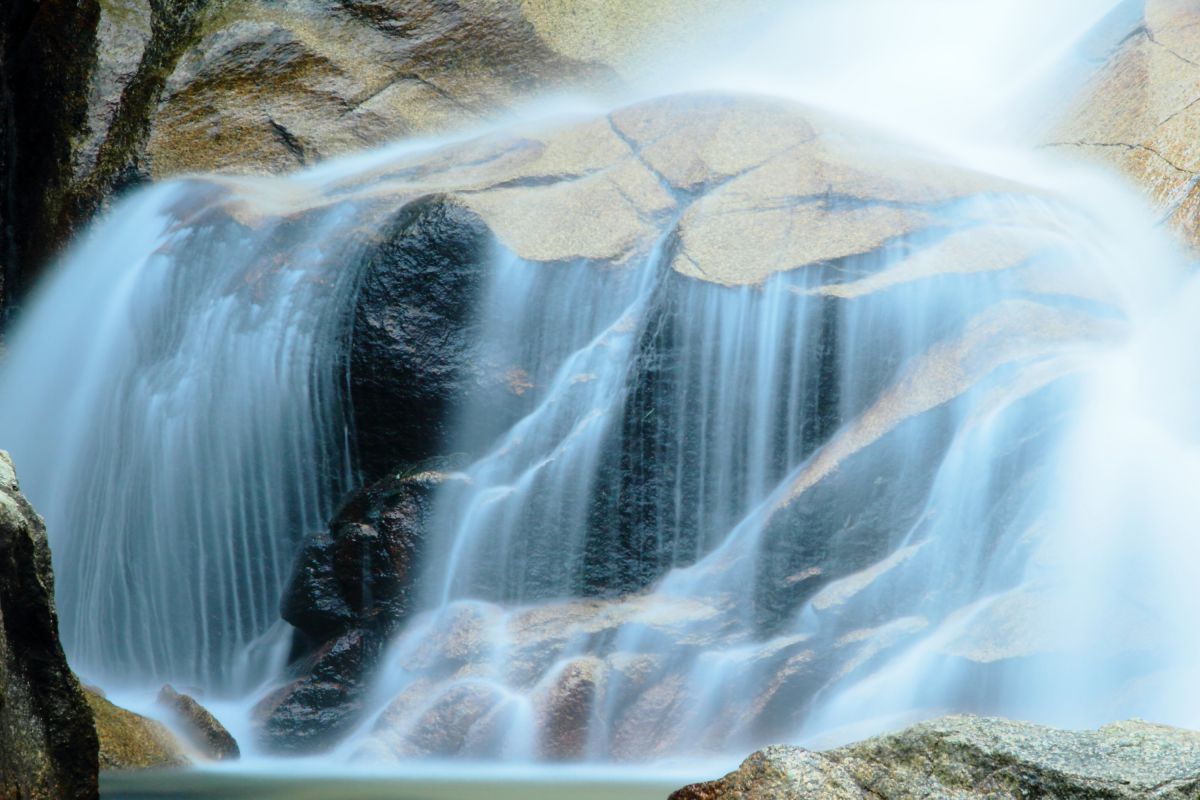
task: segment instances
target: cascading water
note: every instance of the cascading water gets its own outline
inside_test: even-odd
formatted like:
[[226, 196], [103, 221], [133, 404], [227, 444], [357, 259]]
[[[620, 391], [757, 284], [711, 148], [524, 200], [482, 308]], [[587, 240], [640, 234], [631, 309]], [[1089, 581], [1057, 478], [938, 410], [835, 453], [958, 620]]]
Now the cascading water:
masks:
[[[1039, 485], [1075, 392], [1068, 377], [1120, 327], [1092, 267], [1097, 253], [1117, 253], [1099, 218], [1041, 197], [1009, 196], [947, 206], [939, 232], [834, 266], [779, 274], [757, 287], [723, 288], [673, 274], [658, 251], [621, 280], [587, 271], [503, 261], [483, 314], [507, 322], [489, 335], [490, 347], [509, 348], [499, 362], [540, 364], [544, 375], [529, 382], [530, 413], [496, 438], [494, 449], [443, 488], [432, 528], [439, 534], [426, 576], [427, 610], [399, 640], [378, 695], [386, 708], [353, 750], [373, 758], [438, 754], [448, 706], [472, 707], [456, 751], [479, 757], [560, 756], [566, 735], [571, 757], [635, 759], [708, 750], [726, 752], [798, 733], [811, 712], [812, 735], [890, 714], [916, 716], [941, 708], [1005, 709], [1008, 699], [968, 691], [972, 675], [947, 676], [929, 691], [858, 706], [843, 716], [834, 710], [861, 676], [902, 663], [941, 625], [954, 627], [977, 599], [1015, 588], [1046, 499]], [[575, 692], [585, 730], [563, 733], [552, 709]], [[533, 296], [570, 312], [568, 327], [553, 314], [514, 301]], [[1022, 256], [995, 270], [993, 248], [1016, 247]], [[582, 309], [565, 300], [581, 294], [603, 299]], [[962, 237], [987, 245], [964, 258]], [[954, 257], [950, 273], [927, 267]]]
[[32, 304], [11, 342], [0, 387], [1, 437], [19, 462], [29, 491], [52, 530], [63, 640], [76, 668], [94, 680], [132, 686], [168, 679], [219, 691], [243, 692], [267, 678], [285, 630], [278, 617], [278, 601], [299, 536], [325, 522], [352, 478], [341, 383], [344, 379], [345, 296], [353, 287], [353, 275], [340, 271], [325, 249], [334, 232], [354, 219], [349, 206], [335, 207], [304, 231], [277, 219], [243, 225], [212, 210], [227, 194], [212, 184], [177, 183], [150, 189], [122, 205], [80, 245]]
[[[675, 268], [687, 214], [741, 174], [679, 190], [642, 220], [656, 242], [626, 262], [538, 263], [497, 245], [475, 313], [480, 361], [505, 366], [517, 420], [482, 395], [459, 410], [451, 445], [471, 454], [434, 496], [412, 613], [378, 669], [368, 715], [338, 753], [353, 758], [644, 759], [742, 750], [773, 739], [833, 742], [947, 710], [985, 711], [1083, 725], [1131, 713], [1195, 725], [1200, 711], [1176, 702], [1197, 649], [1186, 632], [1200, 601], [1189, 579], [1193, 428], [1184, 398], [1197, 395], [1186, 357], [1197, 293], [1178, 254], [1135, 201], [1109, 180], [1036, 154], [975, 147], [985, 77], [966, 73], [931, 105], [891, 103], [904, 84], [947, 71], [932, 57], [874, 87], [843, 65], [841, 82], [798, 81], [789, 92], [923, 139], [922, 149], [879, 138], [881, 160], [988, 171], [988, 188], [917, 200], [834, 192], [835, 169], [824, 194], [773, 198], [815, 237], [844, 235], [813, 214], [920, 214], [923, 223], [864, 251], [732, 286]], [[343, 382], [357, 268], [373, 234], [409, 202], [452, 190], [473, 197], [495, 153], [478, 149], [386, 153], [290, 179], [190, 181], [151, 188], [117, 208], [67, 260], [12, 336], [0, 386], [0, 432], [52, 534], [66, 647], [77, 668], [92, 679], [145, 686], [169, 679], [249, 698], [281, 670], [287, 643], [278, 603], [301, 537], [323, 528], [354, 477]], [[1035, 37], [1037, 66], [1055, 59], [1114, 4], [1076, 2]], [[825, 7], [807, 28], [838, 42], [838, 53], [884, 52], [877, 35], [854, 43], [844, 12]], [[714, 61], [752, 90], [783, 67], [753, 62], [742, 73]], [[945, 4], [909, 3], [909, 33], [930, 35], [922, 15]], [[583, 177], [559, 173], [497, 184], [511, 190]], [[1018, 97], [1043, 66], [1006, 82]], [[1019, 15], [1020, 3], [995, 3], [992, 13]], [[787, 64], [811, 78], [819, 71], [805, 59]], [[978, 39], [965, 38], [955, 57], [968, 60]], [[611, 116], [602, 125], [633, 147]], [[1003, 71], [1030, 53], [996, 61]]]

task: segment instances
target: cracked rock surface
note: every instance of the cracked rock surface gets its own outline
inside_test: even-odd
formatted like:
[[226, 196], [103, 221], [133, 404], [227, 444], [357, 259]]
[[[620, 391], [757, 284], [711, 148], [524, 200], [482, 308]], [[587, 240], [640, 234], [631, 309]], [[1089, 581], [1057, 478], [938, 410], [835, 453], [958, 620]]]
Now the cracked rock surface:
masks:
[[813, 290], [846, 297], [948, 271], [1017, 269], [1028, 255], [973, 218], [970, 201], [1031, 193], [1029, 188], [896, 149], [846, 121], [788, 101], [736, 95], [684, 94], [649, 100], [605, 115], [519, 125], [460, 143], [402, 155], [372, 170], [336, 180], [319, 192], [259, 195], [252, 184], [241, 182], [224, 209], [248, 226], [276, 213], [300, 214], [348, 199], [377, 207], [381, 226], [404, 205], [432, 196], [475, 213], [498, 242], [524, 260], [548, 263], [587, 262], [627, 267], [667, 238], [672, 268], [682, 275], [724, 285], [758, 285], [775, 273], [833, 263], [902, 243], [914, 257], [890, 273], [862, 281], [823, 285]]
[[1200, 6], [1188, 0], [1145, 0], [1141, 24], [1110, 53], [1066, 118], [1048, 137], [1047, 147], [1076, 151], [1082, 156], [1112, 164], [1142, 187], [1166, 223], [1177, 229], [1192, 248], [1200, 248], [1200, 226], [1196, 225], [1200, 209], [1200, 139], [1195, 135], [1200, 123]]

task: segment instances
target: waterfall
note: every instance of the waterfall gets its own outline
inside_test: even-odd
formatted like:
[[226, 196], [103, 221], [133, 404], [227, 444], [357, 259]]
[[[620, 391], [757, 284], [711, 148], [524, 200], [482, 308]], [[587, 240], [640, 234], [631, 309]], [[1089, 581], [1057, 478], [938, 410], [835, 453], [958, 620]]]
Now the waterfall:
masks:
[[[1085, 207], [1032, 194], [985, 198], [945, 207], [942, 228], [848, 262], [777, 274], [758, 287], [721, 287], [672, 273], [660, 249], [622, 275], [498, 256], [481, 312], [487, 346], [499, 363], [529, 364], [526, 417], [494, 432], [493, 446], [437, 496], [423, 613], [396, 642], [377, 690], [378, 714], [347, 751], [372, 759], [439, 755], [619, 759], [734, 751], [778, 738], [840, 738], [948, 709], [1005, 713], [1024, 706], [1020, 689], [974, 688], [990, 661], [1024, 656], [1004, 649], [1045, 644], [1004, 637], [1004, 627], [1027, 622], [1042, 599], [1024, 573], [1053, 535], [1048, 517], [1062, 501], [1051, 480], [1092, 363], [1104, 359], [1127, 325], [1117, 280], [1154, 234], [1133, 238], [1121, 219], [1147, 220], [1119, 194]], [[1075, 722], [1082, 708], [1042, 703], [1036, 717]], [[561, 732], [563, 702], [578, 704], [584, 730]], [[1020, 251], [1014, 265], [995, 268], [994, 247]], [[488, 411], [482, 405], [463, 413], [475, 436]], [[995, 633], [970, 624], [991, 606]], [[948, 255], [955, 259], [949, 272], [928, 268]], [[1158, 245], [1163, 264], [1177, 263], [1168, 246]], [[446, 716], [454, 706], [470, 708], [464, 719]]]
[[[1144, 208], [1110, 177], [967, 134], [1004, 110], [978, 97], [952, 121], [954, 104], [987, 83], [979, 73], [961, 76], [931, 103], [908, 105], [851, 73], [827, 86], [810, 76], [792, 94], [879, 124], [880, 163], [909, 160], [938, 176], [962, 169], [989, 188], [928, 198], [863, 198], [838, 192], [782, 198], [780, 211], [918, 213], [923, 224], [851, 254], [777, 269], [741, 286], [678, 269], [683, 220], [736, 173], [670, 196], [636, 221], [651, 233], [626, 259], [531, 257], [515, 229], [531, 215], [520, 192], [604, 175], [627, 201], [612, 164], [486, 182], [494, 165], [554, 149], [519, 126], [469, 140], [379, 152], [282, 179], [197, 178], [149, 187], [116, 205], [65, 258], [11, 331], [0, 381], [0, 436], [51, 531], [65, 650], [82, 676], [111, 685], [193, 684], [248, 707], [295, 674], [279, 603], [303, 537], [324, 529], [357, 480], [348, 371], [359, 271], [388, 224], [416, 202], [449, 195], [491, 225], [491, 248], [470, 322], [479, 363], [503, 366], [510, 395], [503, 410], [484, 392], [457, 407], [444, 448], [455, 457], [432, 498], [410, 613], [374, 671], [367, 711], [337, 753], [351, 759], [648, 760], [736, 752], [779, 739], [826, 745], [947, 711], [998, 713], [1075, 726], [1136, 714], [1189, 725], [1200, 721], [1188, 689], [1200, 595], [1191, 578], [1198, 430], [1190, 403], [1200, 385], [1189, 358], [1200, 294], [1189, 264]], [[1004, 85], [1017, 98], [1115, 3], [1077, 3], [1037, 37], [1032, 67]], [[635, 147], [609, 116], [576, 123], [568, 152], [600, 127], [615, 150]], [[947, 68], [931, 55], [930, 63], [898, 63], [885, 91]], [[927, 32], [930, 3], [912, 3], [906, 32]], [[825, 10], [810, 36], [846, 26], [845, 11]], [[753, 77], [761, 63], [735, 74], [742, 88], [767, 89]], [[877, 29], [848, 53], [863, 53], [891, 32]], [[1000, 14], [950, 55], [964, 57]], [[838, 236], [835, 226], [802, 221], [814, 235]]]
[[11, 337], [0, 385], [0, 435], [20, 466], [29, 496], [47, 520], [54, 558], [64, 646], [81, 675], [117, 686], [173, 681], [221, 692], [242, 692], [266, 679], [287, 639], [277, 608], [295, 546], [304, 533], [323, 525], [352, 479], [350, 444], [344, 407], [346, 294], [353, 288], [353, 270], [341, 270], [333, 234], [354, 219], [349, 205], [334, 207], [306, 229], [279, 219], [238, 221], [216, 210], [255, 189], [184, 182], [156, 186], [121, 204], [75, 248], [33, 300]]

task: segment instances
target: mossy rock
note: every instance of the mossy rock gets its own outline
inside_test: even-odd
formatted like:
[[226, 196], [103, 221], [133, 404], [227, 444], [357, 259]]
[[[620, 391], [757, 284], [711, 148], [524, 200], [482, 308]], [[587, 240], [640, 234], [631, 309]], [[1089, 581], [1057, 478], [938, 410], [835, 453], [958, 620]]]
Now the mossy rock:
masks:
[[114, 705], [94, 689], [85, 688], [85, 694], [94, 717], [100, 745], [100, 766], [102, 770], [133, 770], [187, 766], [191, 763], [180, 743], [163, 724]]

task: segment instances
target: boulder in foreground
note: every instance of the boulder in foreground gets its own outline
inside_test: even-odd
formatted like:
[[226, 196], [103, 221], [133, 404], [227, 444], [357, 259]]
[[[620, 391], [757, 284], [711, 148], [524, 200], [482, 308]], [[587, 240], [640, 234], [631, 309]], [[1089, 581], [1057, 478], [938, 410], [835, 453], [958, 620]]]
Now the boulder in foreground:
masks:
[[671, 795], [671, 800], [886, 800], [905, 798], [952, 798], [956, 800], [1038, 798], [1073, 800], [1141, 798], [1180, 799], [1200, 797], [1200, 733], [1137, 721], [1117, 723], [1094, 731], [1067, 731], [1001, 719], [955, 716], [915, 726], [905, 731], [822, 753], [786, 746], [769, 747], [750, 756], [736, 771], [716, 781], [688, 786]]

